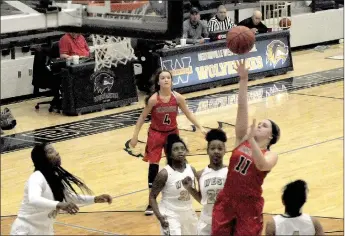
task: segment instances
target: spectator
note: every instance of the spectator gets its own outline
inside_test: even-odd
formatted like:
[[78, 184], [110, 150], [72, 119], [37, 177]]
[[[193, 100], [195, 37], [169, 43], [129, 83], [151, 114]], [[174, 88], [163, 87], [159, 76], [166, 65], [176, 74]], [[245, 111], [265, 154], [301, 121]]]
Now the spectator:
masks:
[[81, 57], [87, 57], [90, 55], [90, 51], [87, 43], [83, 35], [75, 33], [67, 33], [60, 39], [59, 43], [60, 57], [63, 58], [69, 58], [70, 56], [77, 55]]
[[208, 37], [207, 25], [202, 22], [201, 23], [199, 11], [197, 8], [193, 7], [190, 11], [190, 19], [185, 20], [183, 23], [183, 38], [184, 38], [188, 39], [186, 40], [187, 44], [205, 43], [204, 42], [204, 38]]
[[227, 16], [227, 10], [224, 5], [220, 5], [217, 10], [217, 11], [216, 15], [209, 20], [208, 25], [208, 32], [221, 31], [225, 31], [235, 26], [235, 25], [231, 20], [231, 18]]
[[262, 23], [262, 14], [260, 11], [256, 10], [255, 12], [254, 10], [253, 16], [245, 19], [241, 21], [238, 25], [245, 26], [253, 30], [254, 33], [266, 33], [268, 32], [268, 28]]

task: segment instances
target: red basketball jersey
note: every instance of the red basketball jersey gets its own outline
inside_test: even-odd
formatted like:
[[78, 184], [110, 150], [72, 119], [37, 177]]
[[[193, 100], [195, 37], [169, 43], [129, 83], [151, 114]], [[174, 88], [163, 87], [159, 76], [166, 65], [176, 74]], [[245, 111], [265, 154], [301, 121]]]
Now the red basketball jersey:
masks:
[[155, 130], [164, 132], [171, 131], [177, 129], [177, 120], [176, 120], [178, 112], [178, 103], [176, 98], [174, 92], [172, 92], [169, 102], [166, 103], [162, 101], [158, 92], [157, 97], [157, 101], [156, 105], [152, 108], [151, 115], [151, 123], [150, 127]]
[[[254, 163], [254, 159], [252, 157], [252, 153], [249, 142], [246, 140], [233, 150], [232, 155], [230, 161], [227, 177], [224, 187], [223, 191], [225, 195], [238, 196], [245, 196], [250, 197], [261, 198], [262, 194], [262, 185], [265, 178], [269, 171], [261, 171], [257, 169]], [[267, 150], [263, 150], [262, 153], [264, 154]]]

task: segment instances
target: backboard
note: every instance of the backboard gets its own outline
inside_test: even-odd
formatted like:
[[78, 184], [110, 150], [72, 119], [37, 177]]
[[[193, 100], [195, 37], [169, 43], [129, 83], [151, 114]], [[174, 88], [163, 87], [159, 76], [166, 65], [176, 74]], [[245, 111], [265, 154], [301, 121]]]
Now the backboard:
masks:
[[81, 24], [79, 20], [79, 25], [66, 25], [58, 27], [58, 30], [73, 32], [96, 34], [149, 39], [166, 40], [178, 38], [182, 36], [183, 24], [183, 0], [163, 1], [153, 0], [136, 0], [138, 1], [128, 0], [124, 1], [118, 0], [107, 0], [103, 1], [97, 0], [92, 1], [82, 0], [74, 0], [72, 1], [55, 1], [55, 4], [62, 7], [62, 9], [78, 9], [83, 8], [80, 12], [81, 18]]

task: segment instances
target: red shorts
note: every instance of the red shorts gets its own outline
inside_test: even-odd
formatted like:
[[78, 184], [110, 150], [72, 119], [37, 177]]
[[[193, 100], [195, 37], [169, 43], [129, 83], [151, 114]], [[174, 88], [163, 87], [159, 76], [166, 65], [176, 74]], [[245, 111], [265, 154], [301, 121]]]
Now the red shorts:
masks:
[[229, 196], [225, 196], [224, 192], [222, 190], [218, 195], [216, 202], [213, 209], [212, 220], [212, 231], [211, 235], [218, 236], [228, 235], [241, 236], [251, 235], [252, 236], [260, 236], [263, 228], [263, 218], [262, 214], [264, 203], [263, 198], [256, 199], [249, 197], [246, 198], [235, 196], [233, 198], [229, 198]]
[[143, 161], [151, 163], [159, 163], [161, 158], [162, 158], [162, 151], [164, 148], [165, 143], [168, 135], [173, 133], [178, 134], [179, 132], [177, 128], [174, 130], [170, 132], [160, 132], [149, 128], [147, 142], [145, 151], [145, 155], [143, 159]]

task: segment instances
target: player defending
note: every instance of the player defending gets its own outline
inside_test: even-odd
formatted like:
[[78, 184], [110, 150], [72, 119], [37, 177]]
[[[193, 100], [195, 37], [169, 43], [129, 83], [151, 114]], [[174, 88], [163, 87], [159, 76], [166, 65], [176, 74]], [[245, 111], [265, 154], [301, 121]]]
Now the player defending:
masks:
[[210, 164], [205, 168], [197, 173], [197, 175], [199, 186], [199, 191], [192, 187], [193, 180], [189, 177], [185, 178], [183, 182], [184, 186], [189, 192], [197, 201], [203, 205], [203, 208], [198, 222], [197, 231], [197, 235], [211, 235], [211, 231], [212, 215], [213, 207], [219, 191], [223, 188], [227, 174], [228, 170], [227, 166], [223, 166], [223, 158], [225, 154], [226, 150], [225, 144], [227, 140], [226, 134], [222, 130], [218, 129], [212, 129], [206, 134], [207, 146], [207, 152], [209, 156]]
[[[193, 114], [189, 109], [183, 96], [176, 92], [172, 91], [172, 74], [168, 71], [159, 69], [153, 78], [154, 90], [153, 95], [148, 96], [145, 102], [146, 105], [136, 124], [133, 136], [130, 142], [130, 147], [133, 148], [137, 145], [139, 132], [147, 116], [151, 111], [151, 123], [149, 128], [145, 154], [143, 160], [149, 162], [148, 181], [149, 191], [151, 191], [152, 184], [159, 171], [159, 164], [166, 139], [169, 134], [178, 134], [177, 117], [179, 107], [189, 120], [199, 129], [205, 134], [204, 130], [200, 125]], [[149, 204], [144, 214], [149, 215], [153, 215], [153, 210]]]
[[267, 222], [265, 235], [269, 236], [284, 235], [325, 235], [322, 227], [319, 221], [315, 218], [307, 214], [302, 213], [302, 208], [305, 203], [307, 198], [307, 194], [308, 190], [306, 181], [301, 180], [297, 180], [288, 184], [284, 187], [284, 191], [282, 195], [282, 201], [285, 207], [285, 214], [275, 216], [271, 220]]
[[270, 146], [274, 144], [279, 140], [280, 134], [280, 129], [272, 120], [263, 120], [256, 126], [255, 120], [248, 131], [248, 104], [247, 99], [248, 71], [244, 62], [237, 63], [237, 69], [240, 79], [239, 84], [238, 107], [237, 117], [235, 129], [236, 135], [236, 147], [233, 151], [230, 161], [227, 178], [223, 189], [219, 193], [213, 210], [212, 223], [212, 235], [260, 235], [263, 227], [263, 222], [262, 213], [264, 204], [264, 200], [262, 196], [262, 186], [264, 179], [269, 171], [276, 165], [278, 158], [277, 154], [270, 151]]
[[[159, 172], [155, 180], [154, 181], [150, 195], [150, 203], [156, 216], [160, 222], [162, 235], [195, 235], [197, 227], [197, 216], [192, 207], [192, 201], [188, 191], [184, 187], [182, 181], [187, 177], [189, 177], [193, 184], [196, 173], [195, 169], [188, 164], [186, 160], [187, 148], [186, 144], [181, 140], [179, 136], [175, 134], [172, 134], [167, 137], [167, 141], [165, 149], [167, 156], [167, 166]], [[156, 199], [160, 192], [162, 192], [162, 199], [158, 207]]]
[[104, 203], [105, 202], [112, 203], [111, 195], [105, 194], [98, 196], [92, 196], [78, 195], [72, 185], [77, 185], [82, 191], [91, 192], [89, 188], [79, 179], [61, 167], [61, 159], [57, 151], [49, 144], [36, 144], [31, 153], [31, 157], [36, 170], [31, 175], [25, 186], [24, 199], [22, 202], [18, 215], [12, 226], [10, 235], [54, 235], [53, 227], [56, 215], [60, 210], [70, 214], [75, 214], [80, 210], [76, 204]]

